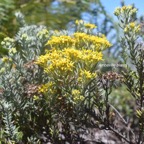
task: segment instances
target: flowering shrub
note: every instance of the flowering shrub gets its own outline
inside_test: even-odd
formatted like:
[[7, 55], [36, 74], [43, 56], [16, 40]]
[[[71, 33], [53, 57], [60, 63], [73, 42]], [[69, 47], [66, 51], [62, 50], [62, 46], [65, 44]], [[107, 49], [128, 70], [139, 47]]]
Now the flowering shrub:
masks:
[[[57, 121], [60, 122], [65, 126], [68, 127], [67, 132], [71, 133], [71, 129], [69, 127], [69, 122], [72, 122], [75, 126], [81, 123], [83, 118], [81, 110], [85, 107], [83, 104], [88, 102], [89, 96], [88, 87], [92, 81], [96, 78], [96, 66], [98, 62], [102, 60], [102, 50], [107, 48], [111, 46], [111, 45], [103, 35], [96, 36], [97, 35], [77, 31], [76, 33], [69, 35], [65, 35], [61, 34], [58, 36], [52, 36], [45, 45], [49, 48], [44, 55], [39, 56], [36, 62], [39, 66], [43, 68], [44, 72], [48, 78], [46, 82], [40, 86], [38, 91], [42, 93], [47, 100], [48, 105], [50, 105], [58, 119], [61, 115], [63, 117]], [[91, 93], [96, 90], [95, 89], [90, 91]], [[92, 99], [96, 95], [91, 95]], [[51, 105], [54, 101], [55, 105]], [[76, 20], [76, 24], [80, 25], [79, 24]], [[63, 129], [64, 132], [67, 129]], [[89, 28], [93, 29], [94, 27]]]
[[[66, 31], [47, 31], [44, 26], [25, 26], [21, 28], [14, 39], [7, 37], [0, 44], [9, 52], [1, 60], [0, 80], [1, 84], [1, 107], [3, 122], [1, 126], [2, 134], [1, 141], [8, 143], [14, 142], [17, 143], [24, 142], [39, 143], [43, 142], [62, 143], [66, 141], [70, 142], [81, 141], [80, 134], [80, 128], [83, 122], [86, 118], [84, 108], [92, 106], [92, 99], [99, 99], [94, 94], [96, 88], [89, 90], [90, 86], [94, 84], [97, 76], [96, 67], [99, 61], [101, 61], [103, 56], [102, 51], [111, 46], [111, 45], [104, 35], [100, 34], [95, 34], [93, 30], [97, 27], [92, 24], [86, 23], [82, 21], [76, 21], [77, 28], [77, 32], [70, 34]], [[74, 128], [70, 128], [72, 123]]]
[[[49, 78], [49, 80], [45, 87], [45, 89], [47, 85], [47, 91], [54, 89], [54, 87], [58, 86], [60, 90], [59, 93], [63, 93], [62, 96], [68, 98], [68, 102], [69, 101], [73, 102], [71, 95], [73, 88], [77, 88], [79, 92], [83, 93], [82, 92], [86, 84], [96, 77], [96, 71], [95, 73], [97, 63], [101, 60], [102, 60], [102, 49], [110, 47], [111, 45], [106, 39], [104, 36], [97, 36], [84, 33], [77, 32], [70, 36], [63, 35], [59, 36], [52, 36], [52, 38], [48, 41], [46, 45], [50, 46], [50, 50], [46, 50], [46, 54], [40, 56], [37, 61], [36, 63], [42, 67]], [[43, 89], [44, 85], [41, 86], [43, 87], [39, 89], [39, 91], [43, 91]], [[56, 95], [58, 94], [56, 90], [53, 94]], [[47, 84], [51, 83], [51, 85]]]

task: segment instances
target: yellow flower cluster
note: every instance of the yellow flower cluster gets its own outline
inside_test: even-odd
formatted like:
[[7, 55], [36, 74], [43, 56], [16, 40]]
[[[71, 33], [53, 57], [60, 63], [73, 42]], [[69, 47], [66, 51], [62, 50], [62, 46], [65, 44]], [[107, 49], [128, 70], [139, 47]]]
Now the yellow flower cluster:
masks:
[[73, 99], [75, 103], [76, 103], [83, 100], [84, 98], [84, 96], [82, 96], [79, 90], [75, 89], [73, 89], [72, 92]]
[[75, 65], [78, 61], [79, 63], [82, 58], [82, 52], [79, 50], [72, 48], [65, 48], [63, 51], [63, 52], [65, 56], [66, 57], [70, 60], [74, 62]]
[[122, 8], [119, 7], [115, 9], [114, 13], [116, 16], [120, 16], [120, 15], [125, 13], [126, 14], [132, 15], [136, 13], [137, 11], [137, 9], [132, 7], [131, 5], [127, 6], [123, 6]]
[[138, 25], [134, 22], [132, 22], [128, 24], [124, 29], [124, 33], [135, 32], [133, 33], [138, 33], [140, 30], [140, 25]]
[[[47, 73], [50, 78], [50, 81], [56, 84], [59, 84], [60, 87], [68, 86], [71, 87], [71, 81], [77, 84], [78, 88], [71, 91], [68, 95], [69, 96], [71, 95], [74, 102], [83, 100], [85, 98], [83, 97], [78, 89], [81, 89], [85, 84], [96, 77], [96, 73], [95, 72], [91, 72], [92, 68], [94, 68], [98, 62], [102, 60], [102, 55], [103, 57], [102, 50], [103, 50], [111, 46], [111, 44], [106, 38], [104, 35], [98, 36], [93, 35], [84, 33], [85, 32], [77, 32], [71, 35], [59, 35], [52, 36], [49, 40], [46, 45], [47, 45], [51, 48], [50, 49], [46, 51], [44, 55], [39, 56], [36, 62], [36, 63], [44, 69], [45, 73]], [[50, 89], [54, 91], [54, 86], [50, 86], [49, 83], [43, 85], [39, 88], [39, 92], [45, 93], [46, 91], [48, 94]], [[84, 26], [91, 27], [91, 29], [95, 27], [96, 26], [88, 24]], [[83, 23], [83, 21], [77, 21], [77, 23]]]
[[44, 71], [50, 75], [54, 77], [61, 76], [59, 75], [64, 76], [74, 74], [75, 70], [80, 73], [80, 69], [85, 71], [78, 77], [82, 77], [82, 75], [87, 79], [93, 78], [93, 74], [92, 74], [87, 70], [89, 70], [101, 60], [102, 60], [102, 56], [103, 56], [101, 51], [106, 48], [110, 47], [111, 45], [104, 35], [98, 36], [88, 34], [79, 32], [77, 32], [70, 36], [65, 35], [57, 36], [52, 36], [50, 40], [46, 44], [51, 46], [51, 50], [46, 51], [46, 54], [39, 57], [36, 63], [44, 68]]
[[1, 59], [3, 63], [12, 62], [12, 59], [8, 57], [4, 56], [6, 57], [4, 57]]
[[15, 54], [17, 52], [16, 48], [13, 48], [9, 49], [9, 54], [12, 55], [10, 54]]
[[83, 24], [85, 22], [82, 20], [76, 20], [75, 23], [76, 25]]
[[39, 96], [35, 95], [33, 97], [34, 102], [35, 101], [39, 100]]
[[8, 37], [4, 38], [4, 39], [1, 43], [1, 44], [4, 48], [8, 48], [8, 49], [12, 47], [14, 43], [14, 39], [10, 38], [11, 37]]
[[84, 70], [86, 69], [82, 70], [81, 68], [78, 80], [80, 82], [87, 83], [87, 81], [88, 81], [95, 78], [96, 77], [96, 73], [93, 73], [88, 70]]
[[2, 45], [8, 43], [13, 43], [14, 41], [15, 40], [9, 37], [7, 37], [5, 38], [4, 39], [1, 43]]
[[85, 26], [85, 27], [89, 29], [93, 29], [97, 27], [93, 24], [87, 23], [83, 25]]
[[135, 29], [133, 28], [137, 25], [133, 22], [132, 21], [129, 25], [131, 29]]
[[90, 23], [86, 23], [82, 20], [77, 20], [76, 19], [75, 24], [79, 26], [79, 25], [82, 26], [83, 26], [88, 29], [93, 29], [97, 27], [96, 25]]
[[86, 63], [89, 64], [97, 63], [98, 61], [102, 60], [102, 56], [103, 56], [101, 52], [99, 52], [91, 50], [87, 50], [83, 48], [82, 50], [78, 50], [73, 48], [66, 48], [68, 49], [64, 49], [64, 52], [63, 50], [65, 56], [72, 61], [74, 61], [74, 63], [79, 62], [84, 62], [86, 65]]
[[28, 35], [25, 33], [23, 35], [22, 33], [21, 39], [24, 40], [28, 41], [29, 39]]
[[101, 37], [87, 34], [85, 33], [76, 32], [75, 34], [74, 32], [74, 37], [76, 41], [75, 40], [75, 45], [76, 47], [80, 47], [81, 48], [82, 46], [86, 46], [91, 49], [96, 50], [96, 51], [103, 50], [111, 46], [111, 42], [110, 44], [109, 42], [103, 34]]
[[47, 29], [45, 29], [41, 30], [39, 33], [38, 31], [37, 38], [38, 36], [41, 40], [43, 37], [47, 37], [48, 36], [48, 32]]
[[103, 34], [101, 37], [99, 36], [90, 35], [85, 33], [75, 32], [77, 33], [73, 33], [75, 34], [71, 36], [64, 36], [66, 35], [60, 36], [53, 36], [47, 43], [47, 45], [49, 45], [53, 48], [60, 49], [70, 47], [74, 47], [78, 49], [81, 49], [83, 47], [87, 49], [98, 50], [103, 50], [111, 46], [111, 43], [107, 40], [105, 36]]
[[53, 73], [57, 74], [55, 73], [60, 74], [67, 74], [69, 72], [73, 71], [74, 64], [69, 58], [65, 58], [67, 57], [63, 54], [66, 54], [62, 52], [64, 51], [58, 50], [50, 50], [49, 52], [48, 50], [46, 54], [39, 57], [36, 63], [42, 66], [44, 69], [46, 73], [55, 74]]
[[94, 63], [95, 64], [101, 60], [102, 60], [102, 53], [100, 52], [95, 51], [91, 50], [87, 50], [85, 49], [79, 50], [72, 48], [67, 48], [63, 50], [48, 50], [46, 54], [39, 57], [36, 63], [43, 67], [46, 73], [53, 74], [59, 74], [64, 75], [72, 72], [76, 69], [78, 64], [82, 66], [81, 67], [83, 66], [88, 69], [92, 67], [93, 67]]
[[2, 62], [8, 62], [9, 58], [8, 57], [4, 57], [0, 60], [2, 60]]
[[48, 91], [52, 93], [53, 91], [52, 86], [53, 88], [54, 83], [53, 85], [53, 82], [49, 82], [45, 84], [43, 84], [40, 86], [39, 87], [38, 92], [41, 93], [46, 93]]
[[0, 70], [0, 74], [4, 73], [6, 71], [5, 67], [2, 67]]
[[90, 50], [82, 50], [82, 56], [83, 54], [82, 59], [82, 63], [83, 61], [88, 68], [91, 64], [92, 67], [92, 65], [97, 63], [98, 62], [102, 60], [102, 56], [103, 56], [101, 52], [94, 51]]
[[59, 47], [59, 48], [63, 47], [67, 47], [72, 46], [75, 42], [75, 40], [72, 40], [74, 39], [69, 36], [63, 35], [61, 36], [52, 36], [51, 40], [48, 41], [46, 45], [50, 45], [52, 47]]

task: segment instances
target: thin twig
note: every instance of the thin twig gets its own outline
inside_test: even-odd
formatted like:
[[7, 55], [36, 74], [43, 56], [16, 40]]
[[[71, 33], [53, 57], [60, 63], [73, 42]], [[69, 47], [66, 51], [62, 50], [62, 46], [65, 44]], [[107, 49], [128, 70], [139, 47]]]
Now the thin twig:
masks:
[[123, 121], [126, 125], [128, 124], [122, 116], [114, 106], [109, 103], [109, 104], [119, 116]]
[[129, 139], [128, 139], [117, 131], [110, 126], [109, 125], [110, 130], [111, 130], [116, 134], [126, 141], [126, 142], [131, 143]]

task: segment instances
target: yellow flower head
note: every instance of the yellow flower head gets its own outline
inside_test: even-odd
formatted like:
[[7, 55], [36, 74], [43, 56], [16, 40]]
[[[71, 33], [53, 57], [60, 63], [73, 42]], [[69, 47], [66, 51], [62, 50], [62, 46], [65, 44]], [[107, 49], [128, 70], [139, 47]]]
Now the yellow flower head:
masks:
[[134, 22], [131, 22], [129, 25], [132, 30], [136, 25]]
[[85, 27], [89, 29], [93, 29], [97, 27], [93, 24], [87, 23], [83, 25], [85, 26]]
[[0, 70], [0, 73], [4, 73], [6, 70], [3, 66]]
[[101, 52], [99, 52], [91, 50], [87, 50], [83, 49], [82, 52], [82, 56], [81, 60], [85, 62], [86, 63], [88, 63], [88, 65], [93, 64], [94, 62], [94, 64], [100, 61], [101, 59], [102, 61], [102, 56], [103, 56]]
[[65, 50], [63, 51], [65, 56], [70, 59], [76, 61], [76, 60], [80, 60], [82, 57], [82, 52], [79, 50], [72, 48], [65, 48], [67, 49], [63, 49]]
[[123, 14], [132, 15], [136, 13], [137, 11], [137, 9], [132, 7], [131, 5], [127, 5], [129, 6], [124, 6], [120, 8], [121, 7], [116, 8], [114, 12], [115, 15], [118, 16], [122, 15]]
[[39, 33], [38, 31], [37, 38], [38, 36], [41, 40], [43, 37], [48, 37], [48, 33], [47, 29], [42, 29]]
[[140, 25], [138, 25], [134, 22], [132, 22], [128, 24], [124, 29], [124, 33], [131, 33], [131, 32], [135, 33], [139, 33], [140, 29]]
[[85, 22], [82, 20], [76, 20], [75, 23], [76, 25], [83, 24]]
[[72, 95], [80, 95], [80, 91], [75, 89], [73, 90], [72, 91]]
[[5, 48], [9, 49], [10, 48], [14, 45], [14, 39], [10, 38], [11, 37], [8, 37], [4, 38], [4, 39], [1, 43], [1, 45]]
[[9, 49], [9, 54], [15, 54], [17, 52], [16, 48], [13, 48]]
[[9, 58], [8, 57], [4, 57], [0, 60], [2, 60], [2, 62], [8, 62]]
[[83, 69], [85, 70], [81, 69], [79, 74], [78, 81], [78, 82], [82, 83], [86, 83], [93, 79], [97, 76], [95, 72], [93, 72], [93, 73], [88, 70]]
[[91, 35], [84, 33], [76, 32], [75, 34], [74, 32], [75, 44], [75, 45], [80, 47], [82, 44], [82, 46], [86, 45], [84, 46], [89, 46], [89, 48], [91, 48], [96, 51], [103, 50], [111, 46], [111, 42], [110, 44], [109, 42], [106, 38], [106, 37], [102, 35], [101, 37], [99, 36]]
[[68, 58], [66, 58], [64, 54], [66, 54], [62, 51], [58, 50], [50, 50], [52, 51], [48, 51], [47, 54], [43, 55], [39, 57], [36, 63], [42, 66], [44, 69], [46, 73], [50, 73], [53, 74], [51, 73], [58, 72], [64, 74], [69, 73], [67, 72], [72, 72], [74, 67], [74, 63]]
[[34, 102], [35, 101], [39, 100], [39, 96], [34, 95], [33, 98]]
[[82, 96], [79, 90], [75, 89], [73, 89], [72, 92], [73, 99], [75, 104], [78, 102], [82, 101], [84, 98], [84, 96]]
[[131, 9], [133, 7], [129, 6], [125, 7], [127, 6], [123, 6], [121, 9], [123, 12], [127, 10], [127, 9]]
[[46, 45], [50, 45], [52, 47], [58, 48], [63, 46], [66, 47], [72, 46], [75, 42], [74, 39], [69, 36], [63, 35], [61, 36], [52, 36], [52, 38], [48, 41]]
[[53, 91], [52, 88], [54, 84], [53, 82], [49, 82], [45, 84], [43, 84], [41, 85], [38, 90], [39, 93], [46, 93], [48, 91], [52, 92]]
[[28, 41], [29, 39], [28, 35], [25, 33], [23, 35], [22, 33], [21, 39], [24, 40]]

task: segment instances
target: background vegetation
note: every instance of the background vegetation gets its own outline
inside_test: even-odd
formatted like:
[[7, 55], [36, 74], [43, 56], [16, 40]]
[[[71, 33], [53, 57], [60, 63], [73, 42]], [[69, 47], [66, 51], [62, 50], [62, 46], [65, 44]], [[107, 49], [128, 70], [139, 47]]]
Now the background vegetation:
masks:
[[[45, 143], [60, 144], [68, 143], [72, 144], [85, 143], [110, 143], [117, 142], [121, 143], [138, 144], [143, 143], [144, 139], [143, 106], [143, 48], [143, 26], [138, 24], [144, 19], [137, 17], [135, 8], [131, 6], [126, 7], [123, 1], [121, 4], [122, 8], [116, 9], [115, 14], [118, 19], [118, 23], [107, 13], [100, 0], [23, 0], [17, 1], [1, 0], [0, 7], [0, 39], [1, 43], [0, 50], [1, 57], [0, 82], [0, 118], [0, 143]], [[126, 67], [101, 67], [100, 64], [122, 64]], [[103, 57], [104, 61], [100, 61]]]

